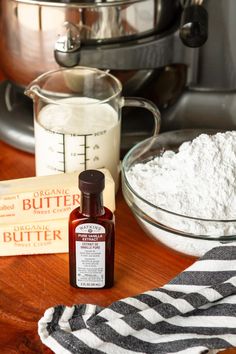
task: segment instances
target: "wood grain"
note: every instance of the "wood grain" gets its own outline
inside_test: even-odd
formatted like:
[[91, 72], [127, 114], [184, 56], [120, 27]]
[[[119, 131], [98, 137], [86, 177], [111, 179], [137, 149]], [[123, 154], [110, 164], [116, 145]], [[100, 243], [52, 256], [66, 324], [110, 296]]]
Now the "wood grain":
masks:
[[[23, 353], [27, 354], [40, 353], [52, 353], [41, 342], [37, 333], [37, 323], [47, 308], [59, 304], [71, 305], [78, 303], [94, 303], [104, 306], [109, 305], [112, 301], [156, 287], [163, 285], [192, 263], [194, 259], [174, 252], [147, 237], [138, 225], [125, 202], [120, 191], [117, 196], [116, 224], [115, 279], [115, 284], [112, 289], [100, 290], [78, 290], [71, 287], [68, 281], [68, 254], [63, 254], [5, 257], [0, 257], [0, 354], [7, 354]], [[34, 176], [34, 156], [20, 151], [0, 142], [0, 180]], [[224, 351], [224, 353], [236, 353], [235, 349]]]

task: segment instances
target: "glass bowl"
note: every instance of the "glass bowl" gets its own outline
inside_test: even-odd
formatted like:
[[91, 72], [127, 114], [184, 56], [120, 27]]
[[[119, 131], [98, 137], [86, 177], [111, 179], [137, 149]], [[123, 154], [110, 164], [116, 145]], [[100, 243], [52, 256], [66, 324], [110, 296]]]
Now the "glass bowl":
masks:
[[127, 173], [134, 164], [146, 162], [161, 154], [166, 150], [178, 151], [179, 146], [184, 142], [192, 140], [199, 135], [203, 133], [210, 134], [215, 134], [219, 131], [213, 130], [191, 130], [189, 129], [164, 133], [157, 136], [149, 138], [135, 145], [125, 156], [122, 163], [122, 188], [124, 197], [129, 207], [130, 207], [142, 229], [151, 237], [176, 251], [196, 257], [202, 256], [205, 252], [214, 247], [236, 240], [236, 220], [222, 220], [204, 219], [191, 216], [183, 215], [158, 207], [158, 205], [154, 205], [140, 196], [138, 190], [134, 190], [130, 184]]

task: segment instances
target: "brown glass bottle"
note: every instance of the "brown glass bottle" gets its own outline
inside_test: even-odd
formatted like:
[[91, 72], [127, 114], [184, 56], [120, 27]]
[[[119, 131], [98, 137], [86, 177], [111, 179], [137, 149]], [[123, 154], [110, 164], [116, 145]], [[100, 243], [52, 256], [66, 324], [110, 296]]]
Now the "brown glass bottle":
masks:
[[70, 278], [70, 284], [77, 288], [108, 288], [112, 286], [114, 281], [114, 217], [112, 212], [107, 208], [103, 206], [103, 201], [102, 194], [105, 184], [105, 178], [102, 172], [95, 170], [85, 170], [79, 176], [79, 188], [81, 192], [80, 206], [72, 211], [69, 218], [69, 256]]

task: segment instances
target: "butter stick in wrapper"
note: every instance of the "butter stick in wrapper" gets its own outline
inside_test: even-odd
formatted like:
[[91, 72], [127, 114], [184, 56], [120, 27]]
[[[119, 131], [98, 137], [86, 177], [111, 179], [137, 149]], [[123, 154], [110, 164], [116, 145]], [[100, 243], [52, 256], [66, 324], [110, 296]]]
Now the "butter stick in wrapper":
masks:
[[34, 254], [63, 253], [68, 251], [68, 219], [64, 218], [64, 219], [49, 220], [8, 225], [0, 225], [0, 256], [20, 255], [27, 254], [27, 255]]
[[[18, 179], [5, 181], [0, 182], [0, 256], [28, 254], [51, 253], [68, 252], [68, 217], [71, 211], [79, 205], [80, 199], [80, 193], [78, 187], [78, 173], [66, 173], [56, 175]], [[115, 210], [115, 187], [114, 182], [110, 174], [105, 168], [101, 170], [105, 175], [105, 189], [103, 193], [104, 205], [113, 211]]]
[[[66, 218], [71, 211], [79, 204], [80, 193], [78, 187], [78, 173], [66, 173], [64, 174], [52, 175], [48, 176], [27, 178], [5, 181], [0, 182], [0, 224], [21, 223], [24, 221], [37, 221]], [[105, 175], [105, 189], [103, 193], [104, 203], [108, 208], [114, 211], [115, 207], [114, 182], [110, 174], [107, 170], [103, 169], [102, 171]]]

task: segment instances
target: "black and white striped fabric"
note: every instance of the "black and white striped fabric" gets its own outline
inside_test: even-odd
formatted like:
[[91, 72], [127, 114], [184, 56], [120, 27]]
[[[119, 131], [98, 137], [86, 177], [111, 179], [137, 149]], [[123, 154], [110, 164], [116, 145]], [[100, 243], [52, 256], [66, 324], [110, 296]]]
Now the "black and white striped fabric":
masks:
[[57, 306], [46, 311], [38, 326], [41, 341], [56, 353], [81, 353], [85, 354], [92, 353], [96, 354], [107, 353], [116, 354], [149, 353], [212, 353], [224, 348], [236, 347], [236, 246], [228, 245], [212, 249], [190, 267], [167, 284], [161, 288], [150, 290], [138, 295], [120, 300], [113, 303], [108, 307], [104, 308], [94, 305]]

